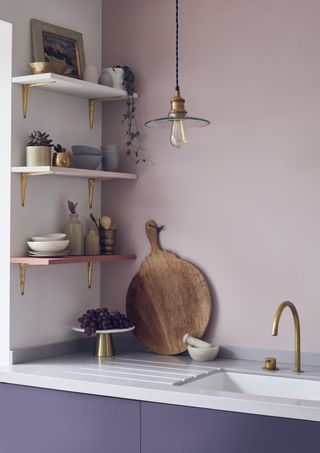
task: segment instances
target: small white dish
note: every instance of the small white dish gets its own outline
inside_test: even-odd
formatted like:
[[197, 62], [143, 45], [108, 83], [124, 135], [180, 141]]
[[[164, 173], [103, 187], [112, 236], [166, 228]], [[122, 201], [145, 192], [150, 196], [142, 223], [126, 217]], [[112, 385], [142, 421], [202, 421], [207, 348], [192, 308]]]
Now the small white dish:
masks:
[[62, 233], [58, 233], [54, 234], [47, 234], [47, 235], [31, 237], [30, 239], [35, 242], [44, 242], [57, 241], [64, 240], [65, 239], [67, 235]]
[[71, 253], [67, 250], [66, 250], [58, 252], [34, 252], [29, 250], [28, 252], [28, 256], [35, 257], [64, 257], [69, 255]]
[[197, 348], [190, 345], [188, 345], [188, 350], [189, 354], [193, 360], [201, 362], [210, 361], [215, 359], [219, 351], [219, 347], [218, 345], [212, 346], [208, 348]]
[[68, 240], [60, 240], [56, 241], [38, 241], [40, 242], [32, 241], [28, 241], [27, 243], [30, 249], [36, 252], [43, 252], [47, 253], [56, 252], [60, 252], [64, 250], [68, 247], [70, 241]]

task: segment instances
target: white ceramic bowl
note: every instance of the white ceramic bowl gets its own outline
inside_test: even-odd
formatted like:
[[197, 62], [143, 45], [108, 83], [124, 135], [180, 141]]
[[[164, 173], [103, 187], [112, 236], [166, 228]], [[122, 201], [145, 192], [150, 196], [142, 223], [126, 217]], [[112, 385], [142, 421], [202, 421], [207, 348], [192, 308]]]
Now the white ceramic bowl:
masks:
[[40, 242], [58, 241], [63, 240], [65, 239], [67, 235], [62, 233], [57, 233], [55, 234], [49, 234], [41, 236], [37, 236], [29, 238], [33, 241]]
[[202, 362], [214, 360], [216, 357], [219, 351], [219, 346], [217, 345], [207, 348], [197, 348], [190, 345], [188, 345], [188, 350], [189, 354], [193, 360]]
[[27, 243], [30, 249], [37, 252], [59, 252], [65, 250], [68, 246], [70, 241], [68, 240], [60, 240], [58, 241], [38, 241], [40, 242], [32, 241], [28, 241]]

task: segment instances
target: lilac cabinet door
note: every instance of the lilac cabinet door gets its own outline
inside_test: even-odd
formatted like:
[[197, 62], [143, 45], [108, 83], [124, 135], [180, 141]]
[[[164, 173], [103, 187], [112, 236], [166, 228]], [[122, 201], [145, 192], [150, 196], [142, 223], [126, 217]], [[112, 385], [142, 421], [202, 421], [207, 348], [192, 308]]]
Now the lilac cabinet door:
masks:
[[150, 403], [141, 403], [141, 453], [271, 453], [304, 453], [320, 452], [320, 422], [313, 422], [229, 412]]
[[140, 453], [140, 403], [135, 401], [36, 388], [0, 383], [0, 453], [7, 453], [135, 453]]

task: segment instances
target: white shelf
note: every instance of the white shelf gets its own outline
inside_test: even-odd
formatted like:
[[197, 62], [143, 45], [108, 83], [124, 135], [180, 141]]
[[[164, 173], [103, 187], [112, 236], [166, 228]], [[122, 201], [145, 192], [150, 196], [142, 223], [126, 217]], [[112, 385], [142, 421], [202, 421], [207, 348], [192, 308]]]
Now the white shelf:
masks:
[[73, 168], [68, 168], [49, 166], [24, 166], [20, 167], [12, 167], [11, 172], [13, 173], [26, 174], [26, 173], [30, 176], [45, 175], [64, 176], [71, 177], [92, 179], [109, 180], [121, 179], [122, 180], [134, 180], [139, 177], [135, 174], [130, 173], [110, 172], [106, 171], [92, 170]]
[[68, 168], [49, 166], [24, 166], [22, 167], [12, 167], [10, 172], [20, 174], [20, 182], [21, 204], [22, 208], [25, 204], [25, 201], [27, 178], [31, 177], [51, 175], [52, 176], [60, 176], [78, 178], [84, 178], [88, 180], [89, 204], [89, 208], [92, 209], [94, 185], [97, 180], [135, 180], [139, 177], [135, 174], [103, 171], [72, 168]]
[[[36, 87], [38, 88], [49, 91], [61, 93], [68, 95], [91, 99], [104, 98], [104, 100], [117, 100], [126, 99], [127, 95], [126, 91], [77, 79], [52, 73], [45, 73], [43, 74], [30, 75], [14, 77], [13, 76], [12, 83], [22, 85], [43, 84], [41, 83], [47, 84]], [[135, 93], [135, 99], [137, 96]]]

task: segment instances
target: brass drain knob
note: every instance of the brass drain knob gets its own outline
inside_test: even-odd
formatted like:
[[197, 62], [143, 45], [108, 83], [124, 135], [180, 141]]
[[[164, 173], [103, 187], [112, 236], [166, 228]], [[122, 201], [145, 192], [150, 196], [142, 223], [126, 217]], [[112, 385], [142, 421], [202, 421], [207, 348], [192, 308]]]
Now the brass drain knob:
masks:
[[271, 357], [266, 357], [263, 369], [265, 370], [272, 371], [276, 371], [280, 368], [277, 368], [276, 359], [277, 358]]

